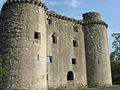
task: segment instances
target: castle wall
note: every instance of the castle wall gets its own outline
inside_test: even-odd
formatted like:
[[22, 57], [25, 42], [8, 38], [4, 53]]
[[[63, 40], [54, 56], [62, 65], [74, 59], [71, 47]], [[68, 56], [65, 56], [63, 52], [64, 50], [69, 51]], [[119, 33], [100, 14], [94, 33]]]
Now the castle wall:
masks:
[[[47, 54], [48, 56], [52, 56], [53, 61], [52, 62], [47, 64], [48, 65], [47, 69], [48, 75], [48, 87], [53, 87], [51, 88], [60, 87], [78, 87], [87, 85], [86, 72], [86, 65], [84, 41], [84, 34], [82, 29], [82, 25], [78, 24], [75, 24], [75, 22], [73, 22], [61, 19], [54, 17], [48, 17], [52, 20], [52, 24], [51, 25], [47, 24]], [[69, 71], [72, 71], [74, 75], [74, 80], [67, 81], [67, 75]], [[51, 39], [52, 34], [55, 34], [57, 37], [57, 44], [55, 44], [51, 43]], [[73, 40], [76, 39], [78, 43], [78, 47], [73, 47]], [[76, 32], [73, 30], [73, 26], [77, 26], [78, 28], [78, 32]], [[76, 58], [76, 65], [72, 64], [72, 58]]]
[[[3, 6], [1, 13], [0, 20], [0, 55], [3, 60], [3, 64], [6, 66], [7, 74], [3, 77], [3, 81], [1, 85], [0, 84], [0, 89], [6, 90], [11, 90], [15, 89], [16, 90], [20, 89], [33, 90], [47, 90], [47, 86], [50, 88], [56, 88], [60, 87], [67, 88], [73, 88], [73, 89], [88, 85], [89, 86], [105, 86], [112, 85], [111, 76], [110, 64], [107, 39], [107, 30], [106, 32], [107, 24], [100, 19], [100, 15], [97, 13], [91, 12], [83, 15], [83, 20], [78, 20], [59, 15], [52, 11], [47, 11], [46, 12], [47, 8], [40, 0], [36, 1], [32, 0], [8, 0]], [[46, 18], [48, 19], [47, 24], [45, 25]]]
[[[1, 57], [3, 58], [5, 67], [7, 68], [7, 75], [4, 77], [3, 82], [2, 88], [4, 88], [3, 90], [23, 89], [30, 90], [45, 90], [47, 89], [46, 80], [46, 61], [45, 63], [46, 57], [46, 37], [45, 18], [45, 10], [37, 5], [31, 2], [32, 3], [25, 1], [27, 2], [22, 1], [18, 2], [14, 1], [15, 2], [10, 1], [12, 2], [7, 2], [7, 4], [5, 4], [2, 10], [3, 21], [2, 24], [3, 27], [1, 33], [0, 50]], [[38, 39], [35, 35], [35, 31], [38, 36]]]

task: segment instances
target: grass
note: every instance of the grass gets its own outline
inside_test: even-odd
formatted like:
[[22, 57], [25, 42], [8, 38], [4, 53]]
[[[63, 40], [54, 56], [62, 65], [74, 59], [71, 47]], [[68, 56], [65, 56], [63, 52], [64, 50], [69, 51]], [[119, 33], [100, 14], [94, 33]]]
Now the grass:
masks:
[[113, 82], [113, 85], [120, 85], [120, 82]]
[[64, 90], [60, 88], [55, 88], [57, 89], [47, 89], [50, 90]]

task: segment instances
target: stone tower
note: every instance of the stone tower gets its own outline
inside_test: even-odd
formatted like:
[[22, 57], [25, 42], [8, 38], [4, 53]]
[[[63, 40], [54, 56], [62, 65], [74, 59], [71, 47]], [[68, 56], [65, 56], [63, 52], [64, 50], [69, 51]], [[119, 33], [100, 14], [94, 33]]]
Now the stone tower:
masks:
[[101, 86], [112, 85], [111, 75], [110, 62], [108, 49], [107, 32], [106, 27], [107, 29], [107, 24], [101, 20], [100, 16], [99, 14], [94, 12], [89, 12], [91, 13], [87, 13], [83, 14], [84, 23], [83, 28], [84, 26], [85, 41], [86, 55], [87, 69], [87, 73], [88, 85], [91, 86]]
[[1, 12], [2, 20], [2, 25], [1, 23], [2, 29], [1, 27], [0, 52], [1, 56], [3, 59], [7, 70], [7, 74], [3, 79], [2, 87], [4, 88], [3, 90], [25, 89], [28, 90], [45, 90], [47, 89], [46, 80], [46, 61], [45, 63], [46, 57], [46, 35], [45, 16], [46, 6], [40, 1], [42, 0], [7, 0], [7, 1], [4, 5]]

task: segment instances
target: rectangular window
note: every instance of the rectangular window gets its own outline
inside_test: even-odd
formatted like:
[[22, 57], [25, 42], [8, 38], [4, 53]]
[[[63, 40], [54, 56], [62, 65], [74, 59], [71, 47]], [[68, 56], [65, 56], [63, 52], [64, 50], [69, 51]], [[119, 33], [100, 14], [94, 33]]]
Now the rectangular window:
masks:
[[76, 64], [76, 58], [72, 58], [72, 64]]
[[52, 56], [47, 56], [47, 61], [48, 63], [52, 63]]
[[40, 39], [40, 33], [38, 32], [34, 32], [34, 38], [36, 39]]
[[73, 47], [78, 47], [78, 42], [75, 40], [73, 40]]

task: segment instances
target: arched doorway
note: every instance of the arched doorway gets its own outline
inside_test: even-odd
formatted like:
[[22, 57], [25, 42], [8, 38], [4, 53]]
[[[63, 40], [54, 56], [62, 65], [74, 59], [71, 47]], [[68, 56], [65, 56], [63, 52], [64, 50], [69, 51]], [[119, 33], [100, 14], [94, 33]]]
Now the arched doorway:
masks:
[[69, 81], [74, 80], [74, 75], [72, 71], [69, 71], [67, 75], [67, 80]]

